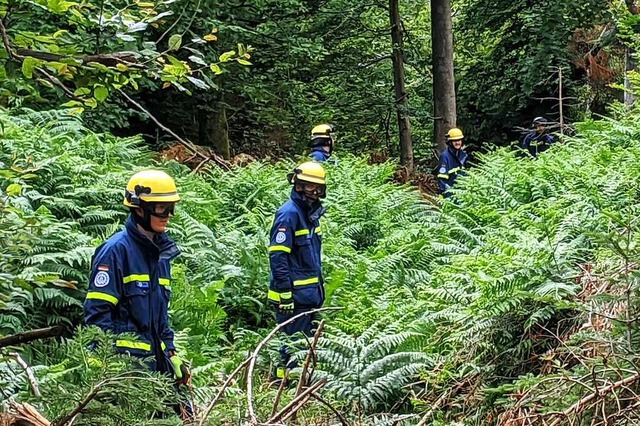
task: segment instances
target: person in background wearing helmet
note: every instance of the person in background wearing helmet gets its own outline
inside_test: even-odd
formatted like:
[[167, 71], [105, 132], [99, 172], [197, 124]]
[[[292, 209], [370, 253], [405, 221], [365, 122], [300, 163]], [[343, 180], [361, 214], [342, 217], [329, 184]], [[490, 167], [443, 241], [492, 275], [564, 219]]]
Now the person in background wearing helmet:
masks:
[[440, 154], [437, 177], [438, 185], [444, 197], [450, 197], [451, 193], [447, 190], [454, 185], [458, 175], [462, 174], [468, 157], [467, 153], [463, 151], [463, 140], [464, 136], [461, 130], [457, 128], [452, 128], [447, 133], [447, 149]]
[[532, 157], [537, 158], [537, 155], [547, 150], [555, 141], [554, 136], [546, 132], [548, 121], [543, 117], [536, 117], [533, 121], [532, 125], [533, 129], [525, 136], [521, 145], [522, 149], [527, 150]]
[[[174, 375], [177, 386], [190, 383], [190, 371], [177, 353], [174, 343], [174, 333], [169, 324], [168, 306], [171, 295], [171, 272], [170, 263], [179, 253], [177, 246], [165, 233], [169, 222], [174, 213], [175, 204], [180, 200], [174, 180], [166, 172], [155, 170], [146, 170], [134, 174], [128, 182], [124, 196], [124, 205], [131, 210], [123, 230], [115, 234], [96, 249], [92, 258], [89, 288], [84, 304], [85, 322], [115, 334], [134, 333], [136, 340], [118, 338], [115, 343], [115, 351], [144, 359], [151, 370]], [[190, 420], [194, 414], [189, 403], [173, 407], [184, 420]]]
[[[321, 262], [321, 235], [320, 218], [326, 212], [320, 201], [326, 194], [326, 172], [320, 164], [315, 162], [304, 162], [286, 177], [293, 186], [289, 200], [277, 210], [270, 234], [269, 252], [271, 273], [268, 300], [276, 308], [276, 319], [279, 324], [289, 319], [293, 316], [322, 306], [325, 298]], [[300, 318], [284, 327], [283, 331], [289, 336], [301, 331], [309, 337], [313, 334], [314, 315], [308, 315]], [[287, 369], [294, 368], [295, 364], [291, 362], [287, 348], [281, 347], [281, 362], [277, 370], [277, 378], [285, 380]]]
[[309, 156], [314, 160], [320, 162], [327, 161], [331, 156], [333, 152], [335, 141], [335, 126], [327, 124], [321, 124], [316, 126], [312, 129], [311, 136], [310, 146], [312, 150]]

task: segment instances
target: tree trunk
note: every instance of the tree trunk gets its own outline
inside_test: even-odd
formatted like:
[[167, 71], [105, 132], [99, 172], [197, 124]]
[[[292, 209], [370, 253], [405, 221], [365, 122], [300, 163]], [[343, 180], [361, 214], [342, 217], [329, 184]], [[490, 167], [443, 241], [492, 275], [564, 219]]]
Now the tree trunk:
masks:
[[411, 128], [408, 110], [408, 101], [405, 89], [404, 55], [403, 48], [403, 38], [402, 29], [399, 11], [399, 0], [389, 0], [389, 12], [391, 27], [391, 34], [393, 49], [392, 59], [393, 63], [394, 89], [396, 107], [400, 141], [400, 155], [401, 163], [406, 169], [408, 177], [413, 176], [414, 163]]
[[449, 129], [456, 126], [456, 105], [454, 71], [453, 54], [453, 38], [450, 0], [431, 0], [433, 84], [434, 108], [434, 115], [436, 119], [434, 123], [434, 133], [435, 141], [434, 145], [440, 152], [446, 148], [446, 134]]
[[[625, 66], [624, 89], [625, 89], [624, 96], [624, 104], [628, 106], [633, 105], [635, 101], [635, 97], [632, 92], [633, 86], [630, 81], [628, 77], [629, 72], [636, 70], [636, 64], [633, 58], [635, 51], [628, 47], [625, 52]], [[639, 11], [634, 1], [626, 0], [626, 4], [629, 11], [632, 15], [638, 15]]]
[[228, 125], [226, 115], [226, 109], [221, 101], [219, 104], [219, 110], [213, 110], [209, 108], [204, 108], [200, 111], [199, 124], [200, 129], [199, 144], [206, 146], [211, 146], [215, 152], [226, 160], [229, 160], [231, 156], [229, 139], [228, 134]]

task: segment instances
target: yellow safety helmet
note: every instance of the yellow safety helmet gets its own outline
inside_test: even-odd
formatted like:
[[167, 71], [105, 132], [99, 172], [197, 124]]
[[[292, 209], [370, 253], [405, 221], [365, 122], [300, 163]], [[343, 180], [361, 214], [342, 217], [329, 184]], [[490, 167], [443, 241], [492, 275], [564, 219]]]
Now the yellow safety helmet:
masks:
[[294, 173], [289, 174], [289, 179], [290, 183], [305, 182], [314, 183], [324, 185], [326, 185], [326, 173], [323, 167], [318, 163], [310, 161], [301, 164], [295, 168]]
[[321, 124], [314, 126], [311, 132], [311, 138], [333, 138], [335, 131], [335, 126], [328, 124]]
[[462, 132], [459, 128], [451, 128], [447, 133], [447, 139], [448, 141], [452, 141], [459, 140], [464, 138], [464, 136]]
[[140, 200], [148, 203], [155, 202], [160, 202], [165, 203], [176, 202], [180, 200], [175, 182], [168, 174], [163, 171], [157, 170], [144, 170], [133, 175], [130, 179], [127, 185], [123, 202], [126, 207], [140, 207]]

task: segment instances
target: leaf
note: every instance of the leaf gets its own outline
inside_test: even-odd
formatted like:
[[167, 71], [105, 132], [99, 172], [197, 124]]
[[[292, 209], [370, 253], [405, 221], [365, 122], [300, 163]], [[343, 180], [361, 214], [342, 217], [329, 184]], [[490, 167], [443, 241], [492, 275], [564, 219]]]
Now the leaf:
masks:
[[146, 2], [136, 2], [136, 5], [143, 8], [152, 8], [155, 6], [154, 3]]
[[116, 37], [122, 40], [127, 42], [131, 42], [135, 41], [135, 38], [133, 36], [123, 33], [116, 33]]
[[215, 73], [214, 74], [218, 75], [222, 73], [223, 72], [219, 65], [215, 64], [211, 64], [210, 67], [211, 71]]
[[62, 104], [61, 106], [66, 107], [74, 107], [84, 105], [80, 102], [75, 100], [71, 100], [67, 102]]
[[218, 37], [212, 34], [208, 34], [203, 37], [205, 41], [216, 41]]
[[151, 24], [154, 23], [167, 16], [169, 16], [173, 15], [173, 11], [167, 11], [160, 13], [147, 21], [147, 22]]
[[171, 83], [169, 82], [165, 82], [162, 87], [164, 89], [171, 87]]
[[200, 65], [207, 66], [207, 63], [199, 56], [195, 55], [191, 55], [188, 59], [193, 62]]
[[237, 62], [240, 64], [248, 66], [252, 65], [252, 63], [251, 62], [244, 59], [237, 59]]
[[108, 96], [109, 93], [107, 89], [103, 86], [99, 86], [94, 89], [94, 96], [99, 102], [103, 102]]
[[92, 98], [88, 98], [90, 99], [86, 99], [84, 102], [85, 105], [91, 107], [91, 108], [95, 108], [97, 107], [97, 103], [96, 99]]
[[203, 81], [197, 78], [189, 76], [186, 76], [187, 80], [189, 81], [197, 87], [201, 89], [208, 90], [210, 87]]
[[234, 50], [223, 53], [224, 54], [220, 55], [219, 60], [221, 62], [228, 62], [232, 57], [236, 55], [236, 53]]
[[79, 88], [74, 91], [74, 95], [79, 96], [81, 96], [86, 95], [91, 93], [91, 91], [89, 88], [85, 87], [80, 87], [82, 88]]
[[22, 71], [23, 75], [27, 78], [32, 78], [34, 69], [39, 65], [39, 61], [37, 59], [30, 57], [26, 57], [23, 62], [22, 65]]
[[116, 68], [120, 71], [124, 72], [128, 70], [128, 68], [125, 64], [119, 63], [117, 65], [116, 63]]
[[240, 43], [238, 43], [237, 46], [238, 50], [238, 54], [239, 56], [243, 56], [246, 52], [243, 45]]
[[22, 185], [15, 183], [14, 183], [7, 186], [6, 191], [7, 195], [12, 196], [19, 196], [22, 190]]
[[169, 39], [168, 44], [168, 48], [170, 51], [177, 50], [181, 47], [182, 43], [182, 35], [178, 34], [173, 34]]

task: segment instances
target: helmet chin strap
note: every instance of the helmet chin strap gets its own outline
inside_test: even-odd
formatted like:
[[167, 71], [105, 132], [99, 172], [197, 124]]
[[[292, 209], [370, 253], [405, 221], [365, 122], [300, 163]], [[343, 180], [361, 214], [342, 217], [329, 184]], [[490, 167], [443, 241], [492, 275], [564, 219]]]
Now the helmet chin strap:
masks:
[[[151, 224], [151, 216], [150, 212], [146, 209], [141, 207], [137, 208], [131, 208], [131, 213], [133, 217], [135, 222], [146, 231], [150, 232], [157, 233], [156, 231], [152, 229]], [[141, 217], [137, 212], [137, 210], [140, 210], [144, 213]]]

